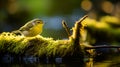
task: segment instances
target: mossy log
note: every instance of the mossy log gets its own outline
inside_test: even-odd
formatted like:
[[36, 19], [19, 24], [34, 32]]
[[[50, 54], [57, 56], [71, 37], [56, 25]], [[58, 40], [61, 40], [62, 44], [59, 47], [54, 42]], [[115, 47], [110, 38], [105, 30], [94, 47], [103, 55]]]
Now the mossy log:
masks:
[[119, 38], [120, 34], [120, 22], [119, 18], [112, 16], [104, 16], [100, 18], [99, 19], [99, 20], [88, 18], [87, 18], [82, 22], [87, 24], [86, 31], [87, 29], [87, 35], [88, 33], [87, 38], [88, 42], [90, 42], [90, 44], [94, 44], [95, 45], [99, 43], [104, 43], [102, 42], [106, 43], [105, 42], [110, 44], [113, 45], [119, 45], [120, 43], [120, 36]]
[[53, 40], [53, 38], [47, 38], [43, 37], [40, 35], [33, 37], [27, 37], [20, 35], [16, 35], [12, 33], [8, 32], [4, 32], [0, 34], [0, 56], [5, 55], [3, 54], [8, 54], [16, 56], [32, 56], [42, 58], [52, 58], [59, 57], [71, 59], [71, 57], [78, 58], [80, 58], [81, 61], [83, 61], [84, 55], [83, 51], [83, 47], [81, 47], [81, 43], [80, 41], [81, 35], [81, 31], [83, 31], [83, 26], [81, 22], [88, 16], [86, 16], [84, 17], [75, 23], [75, 25], [73, 29], [73, 33], [69, 38], [68, 40]]

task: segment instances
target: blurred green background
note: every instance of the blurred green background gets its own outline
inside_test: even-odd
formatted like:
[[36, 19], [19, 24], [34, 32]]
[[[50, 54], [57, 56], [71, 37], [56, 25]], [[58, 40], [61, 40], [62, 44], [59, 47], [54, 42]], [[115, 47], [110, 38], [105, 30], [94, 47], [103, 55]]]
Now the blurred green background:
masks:
[[[84, 38], [85, 43], [92, 45], [120, 45], [120, 0], [0, 0], [0, 33], [5, 32], [10, 32], [18, 29], [26, 23], [31, 20], [35, 18], [39, 18], [43, 20], [45, 22], [42, 34], [40, 34], [44, 37], [51, 37], [54, 39], [66, 39], [68, 38], [67, 34], [65, 30], [62, 26], [61, 22], [63, 21], [64, 19], [70, 29], [73, 27], [75, 22], [85, 15], [88, 15], [89, 17], [90, 18], [86, 18], [83, 22], [87, 23], [87, 27], [85, 27], [85, 31], [83, 35], [83, 40]], [[114, 55], [116, 54], [108, 54], [108, 53], [113, 51], [116, 52], [120, 52], [120, 49], [111, 49], [113, 50], [105, 49], [98, 49], [96, 54], [100, 55], [101, 58], [96, 58], [105, 60], [104, 59], [109, 57], [110, 56]], [[113, 57], [111, 60], [119, 63], [119, 58], [114, 57], [116, 58], [114, 59]], [[105, 67], [105, 64], [98, 64], [100, 65], [104, 65], [104, 67]], [[116, 65], [112, 65], [111, 67], [115, 66]], [[114, 64], [116, 63], [111, 62]], [[100, 53], [104, 52], [103, 53], [103, 54]], [[117, 57], [118, 55], [118, 54], [116, 55]], [[101, 66], [96, 66], [99, 67]], [[104, 63], [106, 63], [105, 61]], [[100, 51], [102, 52], [99, 52]], [[109, 55], [106, 55], [107, 54]]]
[[[11, 31], [19, 29], [22, 26], [28, 21], [34, 19], [34, 18], [38, 18], [42, 19], [45, 23], [43, 33], [41, 35], [45, 37], [53, 37], [55, 39], [63, 39], [67, 38], [67, 34], [63, 27], [61, 23], [63, 19], [64, 20], [66, 21], [69, 27], [69, 28], [73, 27], [74, 23], [82, 17], [87, 14], [89, 17], [90, 18], [94, 19], [99, 21], [100, 18], [107, 15], [112, 16], [119, 18], [120, 18], [120, 0], [0, 0], [0, 33], [2, 33], [4, 31]], [[88, 21], [91, 23], [93, 22]], [[88, 26], [89, 28], [89, 25]]]

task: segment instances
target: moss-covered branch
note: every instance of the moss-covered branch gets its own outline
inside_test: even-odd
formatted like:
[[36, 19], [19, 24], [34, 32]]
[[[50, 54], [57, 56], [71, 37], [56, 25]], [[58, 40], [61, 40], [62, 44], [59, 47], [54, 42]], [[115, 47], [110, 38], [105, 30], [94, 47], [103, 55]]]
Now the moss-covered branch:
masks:
[[40, 56], [38, 57], [45, 56], [61, 56], [61, 57], [66, 55], [68, 51], [69, 52], [72, 53], [72, 49], [73, 51], [72, 47], [73, 45], [70, 41], [66, 40], [54, 40], [51, 38], [45, 38], [39, 35], [34, 37], [27, 37], [21, 36], [17, 36], [11, 33], [7, 32], [3, 33], [0, 35], [0, 53], [12, 53], [21, 55], [25, 55]]
[[12, 33], [8, 32], [4, 32], [0, 34], [0, 52], [1, 56], [3, 54], [9, 53], [10, 54], [22, 56], [36, 56], [41, 58], [50, 57], [50, 58], [53, 57], [51, 58], [56, 57], [62, 57], [66, 58], [71, 57], [77, 57], [81, 58], [81, 61], [83, 61], [83, 57], [84, 57], [82, 50], [81, 44], [80, 41], [81, 35], [80, 31], [81, 32], [83, 28], [83, 26], [81, 22], [88, 16], [83, 17], [81, 20], [80, 20], [76, 22], [73, 30], [73, 34], [70, 36], [69, 34], [69, 39], [67, 40], [54, 40], [51, 38], [47, 38], [43, 37], [40, 35], [33, 37], [27, 37], [19, 35], [16, 35]]

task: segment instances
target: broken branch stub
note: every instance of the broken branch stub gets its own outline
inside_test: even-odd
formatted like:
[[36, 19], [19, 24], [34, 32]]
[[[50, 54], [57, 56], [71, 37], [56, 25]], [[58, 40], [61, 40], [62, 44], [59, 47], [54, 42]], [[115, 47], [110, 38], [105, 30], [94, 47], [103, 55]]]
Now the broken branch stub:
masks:
[[73, 29], [72, 39], [73, 37], [73, 39], [78, 41], [79, 42], [81, 36], [80, 32], [81, 32], [84, 26], [83, 26], [81, 22], [87, 17], [88, 17], [86, 14], [85, 16], [75, 23], [75, 25]]

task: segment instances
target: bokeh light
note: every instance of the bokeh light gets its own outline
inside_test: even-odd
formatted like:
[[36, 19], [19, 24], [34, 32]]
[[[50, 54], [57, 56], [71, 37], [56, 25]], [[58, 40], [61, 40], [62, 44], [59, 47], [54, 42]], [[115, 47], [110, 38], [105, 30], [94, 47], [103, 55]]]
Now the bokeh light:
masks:
[[108, 1], [104, 1], [101, 5], [102, 10], [107, 13], [111, 13], [113, 11], [114, 7], [112, 3]]
[[15, 0], [10, 0], [6, 3], [8, 3], [7, 6], [7, 11], [11, 14], [15, 14], [18, 10], [19, 12], [19, 5], [17, 1]]
[[81, 6], [84, 10], [89, 11], [92, 7], [92, 2], [88, 0], [84, 0], [81, 2]]

